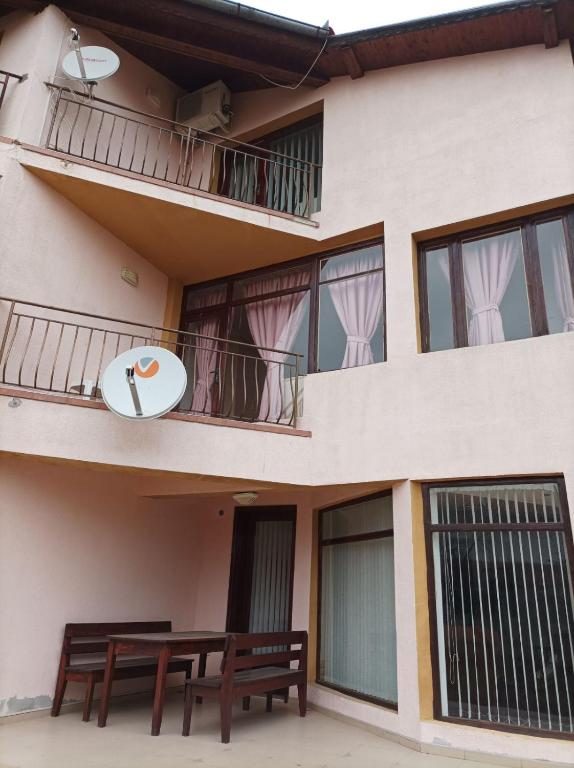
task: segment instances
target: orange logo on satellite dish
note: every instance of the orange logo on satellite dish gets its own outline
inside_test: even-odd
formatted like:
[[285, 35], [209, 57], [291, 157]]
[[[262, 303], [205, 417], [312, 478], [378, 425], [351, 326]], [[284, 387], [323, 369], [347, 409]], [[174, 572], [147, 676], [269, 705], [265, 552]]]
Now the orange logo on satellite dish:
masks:
[[150, 378], [156, 375], [159, 370], [159, 363], [154, 357], [143, 357], [135, 363], [134, 370], [137, 376], [144, 378]]

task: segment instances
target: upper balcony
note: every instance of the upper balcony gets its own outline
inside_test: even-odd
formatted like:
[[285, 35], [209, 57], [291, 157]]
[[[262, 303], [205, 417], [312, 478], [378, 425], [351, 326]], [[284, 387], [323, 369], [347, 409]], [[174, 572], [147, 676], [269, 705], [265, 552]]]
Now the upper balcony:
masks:
[[179, 123], [47, 82], [52, 94], [44, 143], [46, 149], [101, 166], [123, 175], [149, 180], [161, 185], [172, 186], [179, 190], [223, 198], [288, 216], [307, 219], [320, 208], [322, 167], [321, 162], [322, 127], [319, 120], [284, 133], [268, 143], [272, 148], [246, 143], [217, 134], [193, 129]]

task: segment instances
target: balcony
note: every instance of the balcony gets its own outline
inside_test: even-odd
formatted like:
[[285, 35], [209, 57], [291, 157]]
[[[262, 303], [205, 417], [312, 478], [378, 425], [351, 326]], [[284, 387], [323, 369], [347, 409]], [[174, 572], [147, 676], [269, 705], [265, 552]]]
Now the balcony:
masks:
[[0, 110], [7, 92], [10, 85], [20, 83], [27, 79], [27, 75], [17, 75], [8, 71], [0, 70]]
[[33, 392], [48, 398], [71, 398], [79, 403], [102, 404], [101, 378], [109, 362], [122, 352], [142, 345], [157, 345], [172, 351], [183, 360], [188, 375], [187, 389], [176, 410], [180, 414], [296, 428], [301, 407], [302, 383], [300, 372], [300, 355], [276, 349], [260, 348], [254, 345], [70, 310], [0, 297], [0, 386]]
[[146, 179], [185, 191], [203, 193], [273, 212], [307, 220], [320, 206], [322, 168], [319, 164], [208, 132], [198, 131], [172, 121], [128, 108], [107, 100], [91, 97], [47, 82], [52, 95], [44, 144], [46, 149], [113, 169], [117, 172]]

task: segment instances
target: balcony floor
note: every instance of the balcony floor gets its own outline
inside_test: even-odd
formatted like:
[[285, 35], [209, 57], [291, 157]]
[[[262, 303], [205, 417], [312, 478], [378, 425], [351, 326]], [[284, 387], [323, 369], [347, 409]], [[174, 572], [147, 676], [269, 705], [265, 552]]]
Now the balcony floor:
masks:
[[149, 696], [127, 697], [113, 701], [108, 726], [104, 729], [97, 728], [97, 705], [91, 723], [83, 723], [79, 711], [63, 713], [59, 718], [43, 717], [25, 719], [0, 727], [0, 767], [7, 768], [108, 768], [177, 768], [200, 764], [206, 768], [261, 768], [269, 766], [300, 768], [376, 768], [489, 768], [489, 764], [423, 754], [377, 736], [365, 730], [310, 710], [304, 720], [298, 717], [296, 705], [277, 702], [271, 715], [265, 712], [263, 698], [252, 699], [251, 712], [242, 712], [240, 705], [234, 707], [230, 745], [219, 743], [218, 705], [213, 701], [194, 708], [191, 736], [187, 739], [180, 735], [183, 705], [181, 692], [173, 692], [167, 698], [161, 735], [153, 739], [149, 734], [151, 703]]

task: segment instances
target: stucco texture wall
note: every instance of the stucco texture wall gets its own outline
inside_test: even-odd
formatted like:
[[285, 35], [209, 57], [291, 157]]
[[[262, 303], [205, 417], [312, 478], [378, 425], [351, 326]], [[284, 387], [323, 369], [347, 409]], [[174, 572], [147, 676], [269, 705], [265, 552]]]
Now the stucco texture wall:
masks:
[[[198, 567], [196, 525], [187, 500], [157, 500], [137, 498], [137, 479], [84, 468], [2, 457], [0, 461], [0, 484], [2, 491], [0, 516], [0, 715], [49, 706], [53, 694], [64, 627], [67, 622], [149, 620], [172, 619], [174, 630], [188, 628], [193, 621]], [[152, 689], [152, 679], [120, 684], [114, 690]], [[83, 689], [79, 684], [69, 684], [66, 699], [83, 698]], [[181, 676], [173, 676], [175, 682], [181, 683]]]

